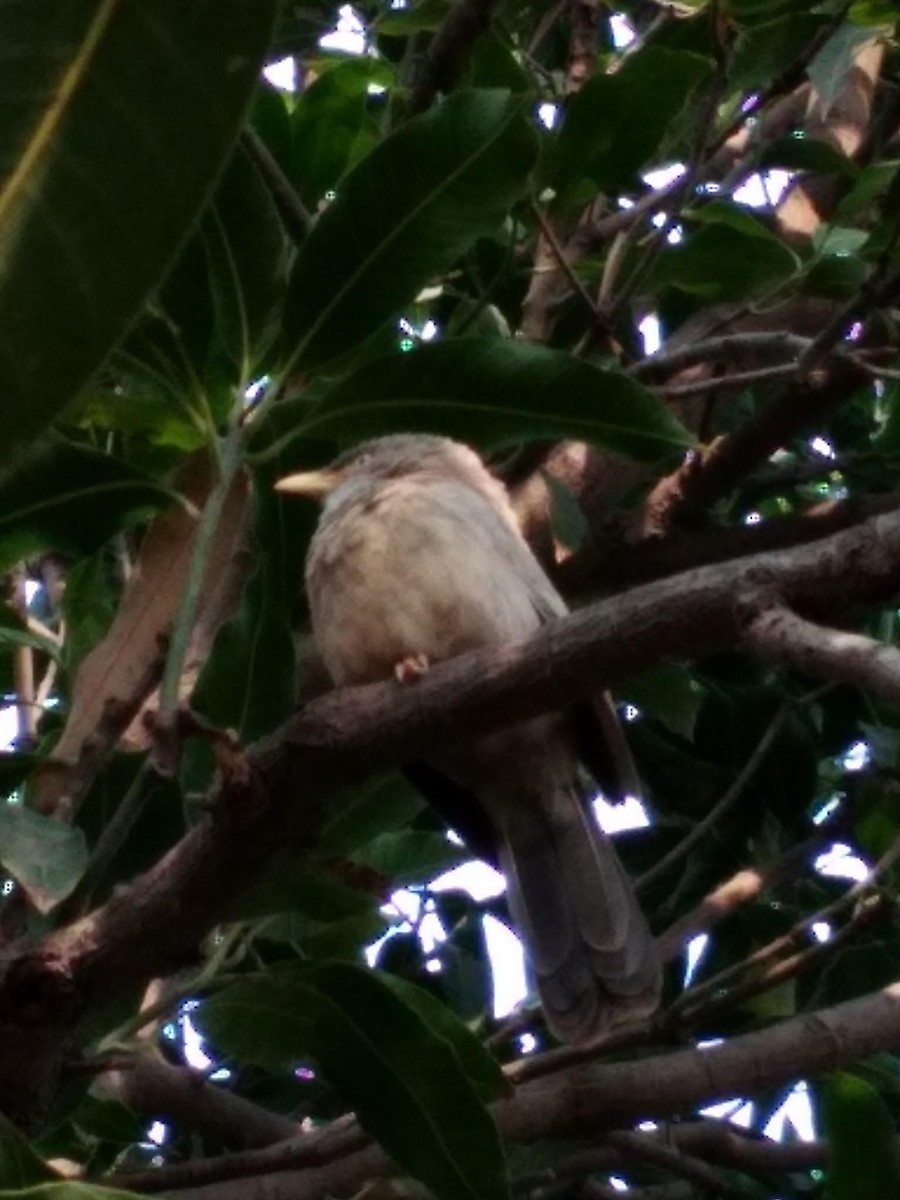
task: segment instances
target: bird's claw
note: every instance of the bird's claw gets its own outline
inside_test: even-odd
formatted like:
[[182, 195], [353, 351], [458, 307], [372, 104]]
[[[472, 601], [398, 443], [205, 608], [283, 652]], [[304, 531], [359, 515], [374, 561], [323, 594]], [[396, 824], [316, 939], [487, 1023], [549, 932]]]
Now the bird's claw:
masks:
[[428, 656], [422, 652], [414, 655], [409, 655], [395, 663], [393, 669], [396, 680], [402, 684], [414, 683], [423, 677], [430, 667]]

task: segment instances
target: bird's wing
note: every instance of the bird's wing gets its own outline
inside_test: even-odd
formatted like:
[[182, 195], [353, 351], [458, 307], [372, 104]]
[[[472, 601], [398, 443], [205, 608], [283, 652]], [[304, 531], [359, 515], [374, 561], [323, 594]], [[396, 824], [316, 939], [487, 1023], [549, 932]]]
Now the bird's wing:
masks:
[[472, 537], [477, 539], [506, 566], [510, 578], [515, 579], [528, 597], [540, 623], [565, 614], [569, 610], [516, 526], [512, 512], [504, 513], [479, 492], [463, 484], [454, 481], [445, 485], [448, 490], [446, 497], [459, 515], [465, 515]]

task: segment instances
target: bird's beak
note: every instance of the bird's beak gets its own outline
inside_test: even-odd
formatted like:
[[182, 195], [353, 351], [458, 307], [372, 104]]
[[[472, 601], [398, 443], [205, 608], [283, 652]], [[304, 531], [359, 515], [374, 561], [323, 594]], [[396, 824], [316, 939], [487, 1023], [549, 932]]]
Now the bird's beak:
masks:
[[287, 476], [277, 481], [274, 489], [279, 492], [314, 499], [322, 499], [342, 480], [342, 472], [326, 468], [321, 470], [298, 473]]

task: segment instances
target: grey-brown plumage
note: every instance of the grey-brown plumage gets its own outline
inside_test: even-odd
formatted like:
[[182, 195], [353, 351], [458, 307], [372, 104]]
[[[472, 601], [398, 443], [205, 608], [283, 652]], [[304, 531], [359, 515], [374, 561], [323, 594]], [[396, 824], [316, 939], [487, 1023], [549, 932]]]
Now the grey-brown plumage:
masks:
[[[471, 649], [521, 640], [567, 609], [521, 536], [504, 489], [469, 448], [448, 439], [403, 434], [363, 444], [321, 472], [287, 478], [280, 489], [324, 497], [323, 515], [310, 547], [306, 575], [314, 635], [329, 674], [337, 686], [379, 680]], [[585, 706], [576, 714], [552, 714], [449, 747], [411, 773], [462, 814], [461, 831], [471, 828], [473, 842], [489, 840], [507, 879], [510, 910], [528, 948], [549, 1026], [563, 1040], [578, 1042], [593, 1038], [618, 1021], [652, 1012], [659, 1000], [660, 968], [654, 943], [617, 853], [591, 817], [579, 768], [579, 752], [585, 748]], [[598, 774], [622, 776], [630, 760], [608, 699], [599, 701]]]

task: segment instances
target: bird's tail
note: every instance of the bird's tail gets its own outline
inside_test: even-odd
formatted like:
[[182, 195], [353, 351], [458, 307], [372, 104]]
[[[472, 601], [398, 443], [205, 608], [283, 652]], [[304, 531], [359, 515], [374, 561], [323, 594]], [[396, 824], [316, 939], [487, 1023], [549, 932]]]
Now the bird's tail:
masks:
[[658, 1005], [661, 983], [661, 967], [657, 949], [630, 882], [613, 845], [597, 825], [575, 785], [557, 788], [551, 797], [544, 795], [540, 806], [520, 804], [509, 808], [500, 824], [500, 860], [507, 882], [510, 911], [526, 942], [549, 1028], [562, 1040], [576, 1043], [591, 1040], [618, 1023], [651, 1014]]

